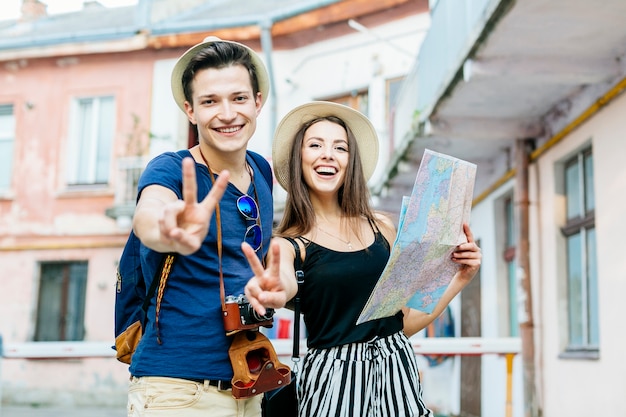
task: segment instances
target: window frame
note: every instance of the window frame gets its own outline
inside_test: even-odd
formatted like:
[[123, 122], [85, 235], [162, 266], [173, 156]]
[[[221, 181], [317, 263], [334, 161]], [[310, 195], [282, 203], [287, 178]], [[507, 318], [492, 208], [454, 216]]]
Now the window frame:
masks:
[[[88, 277], [88, 260], [75, 260], [71, 261], [39, 261], [39, 288], [37, 298], [37, 306], [34, 337], [33, 341], [82, 341], [85, 337], [85, 320]], [[59, 296], [57, 301], [49, 297]]]
[[340, 104], [345, 105], [359, 111], [365, 115], [368, 115], [369, 107], [369, 91], [366, 87], [362, 89], [354, 89], [348, 93], [325, 98], [320, 100], [328, 101]]
[[[560, 229], [561, 235], [564, 239], [565, 285], [565, 298], [567, 305], [565, 312], [567, 320], [564, 351], [560, 354], [560, 358], [595, 359], [599, 358], [599, 324], [597, 306], [597, 293], [598, 279], [597, 270], [591, 271], [590, 268], [597, 264], [597, 257], [589, 260], [588, 255], [591, 249], [596, 255], [596, 247], [590, 248], [589, 236], [591, 231], [595, 234], [595, 195], [587, 195], [595, 192], [593, 181], [593, 155], [591, 147], [586, 147], [564, 161], [562, 166], [563, 186], [566, 208], [570, 203], [570, 195], [576, 196], [578, 213], [571, 216], [566, 209], [565, 223]], [[580, 263], [579, 267], [580, 277], [580, 315], [577, 319], [580, 323], [581, 343], [573, 342], [572, 325], [572, 318], [573, 296], [571, 292], [572, 272], [570, 267], [571, 261], [578, 259]], [[570, 257], [569, 239], [580, 235], [579, 252], [577, 256]], [[576, 184], [570, 184], [567, 172], [574, 164], [578, 170]], [[576, 194], [569, 194], [569, 189], [573, 185], [577, 186]], [[592, 305], [596, 305], [595, 320], [591, 317]], [[596, 341], [591, 340], [594, 333], [598, 336]], [[590, 298], [595, 294], [596, 303]], [[589, 160], [592, 164], [589, 168], [587, 164]], [[590, 287], [595, 285], [595, 292]], [[590, 201], [593, 205], [588, 207]]]
[[[0, 117], [5, 116], [9, 116], [11, 119], [7, 131], [0, 130], [0, 144], [4, 145], [0, 149], [2, 155], [5, 155], [6, 160], [0, 160], [0, 187], [0, 195], [6, 195], [11, 191], [13, 184], [13, 173], [15, 158], [16, 132], [16, 125], [15, 106], [12, 104], [0, 104]], [[2, 177], [6, 175], [6, 184], [2, 184]], [[1, 149], [8, 144], [8, 145], [6, 150]]]
[[508, 317], [509, 337], [519, 337], [518, 302], [518, 288], [517, 269], [516, 254], [517, 238], [515, 218], [515, 204], [513, 194], [504, 198], [502, 209], [505, 222], [504, 238], [505, 246], [503, 253], [503, 259], [506, 265], [506, 270], [508, 290]]
[[[70, 130], [68, 148], [68, 159], [66, 175], [67, 186], [71, 188], [79, 188], [83, 187], [96, 188], [108, 187], [111, 180], [112, 172], [113, 153], [115, 136], [116, 114], [116, 96], [112, 94], [100, 94], [98, 95], [85, 95], [72, 98], [70, 116]], [[81, 109], [82, 103], [89, 102], [90, 108], [88, 113]], [[103, 120], [103, 111], [110, 111], [108, 120]], [[88, 128], [89, 133], [85, 135], [81, 134], [82, 128]], [[89, 162], [83, 164], [79, 163], [86, 156]], [[106, 158], [101, 164], [100, 160], [101, 156]], [[86, 113], [90, 118], [86, 124]], [[98, 169], [103, 169], [102, 173], [98, 174]], [[105, 108], [109, 101], [111, 107]], [[87, 141], [79, 139], [87, 137]], [[109, 148], [102, 151], [101, 147]], [[85, 172], [80, 172], [82, 167]]]

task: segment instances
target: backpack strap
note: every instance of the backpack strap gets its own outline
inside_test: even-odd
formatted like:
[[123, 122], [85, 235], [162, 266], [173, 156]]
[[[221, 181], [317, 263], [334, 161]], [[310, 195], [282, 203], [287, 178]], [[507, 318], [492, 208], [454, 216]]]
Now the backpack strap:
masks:
[[[155, 323], [157, 335], [157, 342], [161, 344], [159, 325], [160, 309], [164, 291], [166, 283], [170, 273], [171, 269], [173, 263], [175, 258], [175, 254], [171, 253], [166, 255], [163, 259], [161, 268], [157, 271], [157, 275], [155, 275], [155, 278], [151, 284], [151, 289], [154, 285], [154, 281], [158, 281], [158, 291], [156, 301]], [[151, 293], [150, 298], [153, 297]]]
[[299, 361], [300, 328], [300, 324], [301, 304], [300, 306], [302, 289], [304, 281], [304, 272], [302, 269], [302, 260], [299, 243], [294, 239], [290, 237], [285, 237], [285, 239], [291, 242], [295, 251], [294, 266], [296, 279], [298, 286], [298, 290], [293, 300], [294, 322], [292, 360], [295, 362]]
[[166, 263], [166, 257], [163, 257], [160, 263], [159, 267], [156, 271], [150, 286], [146, 292], [146, 296], [142, 305], [143, 314], [146, 315], [151, 300], [154, 295], [160, 280], [161, 273]]

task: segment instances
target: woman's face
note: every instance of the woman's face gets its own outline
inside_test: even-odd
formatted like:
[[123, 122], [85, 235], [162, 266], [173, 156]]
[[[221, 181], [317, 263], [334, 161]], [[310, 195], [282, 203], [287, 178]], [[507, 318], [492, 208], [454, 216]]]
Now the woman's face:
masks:
[[326, 120], [322, 120], [310, 126], [306, 131], [304, 135], [302, 149], [302, 165], [303, 177], [311, 192], [321, 194], [336, 194], [343, 185], [349, 160], [349, 153], [347, 133], [343, 127], [335, 123]]

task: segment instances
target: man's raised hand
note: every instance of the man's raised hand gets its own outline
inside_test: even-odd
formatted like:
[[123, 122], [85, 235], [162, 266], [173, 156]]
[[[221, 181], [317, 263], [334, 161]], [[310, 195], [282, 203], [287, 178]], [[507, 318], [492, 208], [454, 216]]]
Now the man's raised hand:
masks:
[[159, 222], [161, 233], [173, 247], [175, 252], [186, 255], [196, 252], [201, 246], [204, 239], [208, 233], [211, 216], [224, 193], [229, 181], [229, 172], [224, 170], [220, 173], [208, 195], [201, 202], [197, 202], [197, 185], [195, 161], [188, 157], [182, 160], [182, 190], [183, 200], [179, 200], [166, 206]]

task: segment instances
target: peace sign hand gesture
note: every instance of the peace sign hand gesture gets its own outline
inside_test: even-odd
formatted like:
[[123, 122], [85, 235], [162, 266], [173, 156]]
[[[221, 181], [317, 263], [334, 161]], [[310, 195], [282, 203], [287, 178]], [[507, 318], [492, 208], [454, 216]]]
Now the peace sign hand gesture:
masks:
[[133, 226], [138, 236], [146, 246], [159, 252], [176, 252], [186, 256], [198, 251], [208, 233], [211, 218], [216, 207], [223, 195], [229, 180], [229, 171], [222, 171], [218, 177], [209, 193], [202, 201], [198, 202], [197, 197], [197, 186], [195, 162], [191, 157], [185, 157], [182, 162], [182, 200], [177, 199], [172, 191], [162, 186], [155, 185], [146, 187], [143, 192], [137, 206]]
[[282, 308], [295, 294], [297, 290], [297, 286], [293, 274], [285, 273], [281, 275], [280, 260], [281, 256], [279, 243], [275, 239], [271, 242], [268, 257], [268, 266], [265, 268], [250, 245], [246, 243], [242, 243], [242, 249], [249, 263], [254, 274], [245, 287], [244, 292], [251, 305], [259, 315], [265, 315], [266, 308]]
[[208, 232], [210, 221], [216, 206], [222, 197], [227, 186], [229, 175], [227, 171], [223, 171], [218, 177], [209, 193], [201, 202], [197, 202], [197, 185], [195, 163], [192, 158], [185, 158], [182, 163], [183, 179], [183, 185], [182, 190], [183, 200], [179, 200], [165, 206], [163, 215], [159, 220], [159, 226], [164, 237], [176, 252], [186, 255], [192, 254], [199, 249]]

